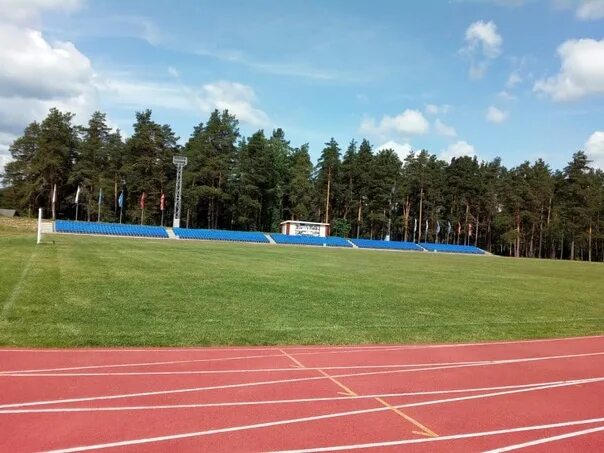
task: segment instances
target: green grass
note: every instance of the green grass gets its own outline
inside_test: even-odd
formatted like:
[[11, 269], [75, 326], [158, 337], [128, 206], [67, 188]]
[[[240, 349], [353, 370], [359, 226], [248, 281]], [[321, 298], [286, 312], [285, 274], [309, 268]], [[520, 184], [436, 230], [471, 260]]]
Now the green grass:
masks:
[[604, 333], [604, 264], [483, 257], [218, 243], [137, 240], [59, 235], [45, 237], [46, 244], [35, 246], [33, 233], [0, 232], [0, 345], [31, 346], [305, 344], [442, 342], [553, 337]]

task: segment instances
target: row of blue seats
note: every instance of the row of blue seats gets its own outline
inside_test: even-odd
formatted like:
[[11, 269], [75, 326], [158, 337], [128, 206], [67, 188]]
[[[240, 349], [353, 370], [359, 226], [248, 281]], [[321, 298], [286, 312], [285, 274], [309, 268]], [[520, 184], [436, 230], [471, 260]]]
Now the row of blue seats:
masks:
[[[278, 244], [305, 245], [339, 247], [352, 247], [351, 243], [360, 248], [422, 251], [450, 253], [485, 254], [484, 250], [477, 247], [452, 244], [422, 243], [418, 244], [411, 242], [389, 241], [362, 239], [346, 239], [334, 236], [326, 237], [302, 236], [291, 236], [273, 232], [270, 237]], [[54, 224], [56, 232], [71, 233], [109, 235], [123, 236], [169, 238], [166, 228], [156, 226], [106, 223], [79, 222], [59, 220]], [[262, 232], [252, 232], [221, 230], [200, 229], [174, 228], [175, 235], [182, 239], [214, 240], [238, 242], [269, 243], [267, 237]]]
[[379, 240], [363, 239], [351, 239], [350, 241], [358, 247], [361, 248], [382, 249], [401, 250], [420, 251], [424, 250], [416, 244], [412, 242], [388, 241]]
[[55, 224], [55, 231], [64, 233], [92, 234], [140, 237], [169, 238], [165, 228], [157, 226], [123, 224], [105, 223], [80, 222], [59, 220]]
[[421, 243], [421, 247], [430, 252], [458, 253], [475, 254], [485, 254], [485, 251], [477, 247], [468, 245], [468, 246], [463, 245], [435, 243]]
[[324, 246], [335, 247], [352, 247], [349, 241], [343, 238], [334, 236], [323, 237], [296, 235], [288, 235], [277, 233], [272, 233], [271, 236], [276, 244], [299, 245]]
[[222, 241], [247, 242], [262, 243], [269, 243], [269, 241], [263, 233], [259, 232], [248, 232], [224, 230], [198, 229], [174, 228], [175, 235], [181, 239], [215, 240]]

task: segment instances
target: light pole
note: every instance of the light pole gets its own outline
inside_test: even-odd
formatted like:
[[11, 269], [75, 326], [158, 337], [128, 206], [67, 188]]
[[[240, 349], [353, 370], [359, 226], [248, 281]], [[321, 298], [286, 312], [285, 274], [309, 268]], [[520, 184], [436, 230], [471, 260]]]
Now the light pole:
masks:
[[173, 228], [179, 228], [180, 226], [181, 209], [182, 193], [182, 175], [184, 166], [187, 164], [187, 156], [173, 156], [173, 163], [177, 166], [176, 184], [174, 202], [174, 211]]

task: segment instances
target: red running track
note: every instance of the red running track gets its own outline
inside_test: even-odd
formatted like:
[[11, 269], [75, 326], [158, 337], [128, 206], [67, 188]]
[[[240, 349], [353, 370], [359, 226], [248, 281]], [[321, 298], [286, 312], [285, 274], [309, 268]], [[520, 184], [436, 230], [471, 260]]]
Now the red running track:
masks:
[[100, 449], [130, 451], [342, 451], [365, 449], [392, 451], [512, 451], [525, 448], [530, 451], [604, 451], [604, 336], [565, 339], [471, 344], [414, 346], [268, 347], [153, 349], [0, 349], [0, 451], [84, 451]]

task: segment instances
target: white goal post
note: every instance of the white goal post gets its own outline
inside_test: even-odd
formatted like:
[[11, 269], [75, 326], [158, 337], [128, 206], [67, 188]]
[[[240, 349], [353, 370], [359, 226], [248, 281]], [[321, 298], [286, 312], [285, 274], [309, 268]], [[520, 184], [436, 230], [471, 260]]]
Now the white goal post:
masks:
[[38, 212], [38, 216], [37, 235], [37, 244], [39, 244], [41, 243], [42, 233], [42, 225], [43, 209], [41, 208], [39, 208]]

